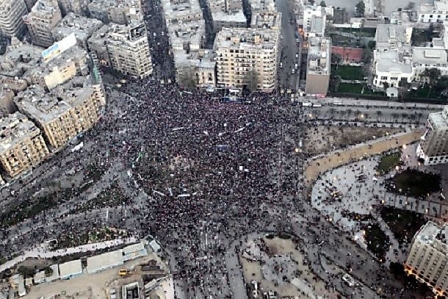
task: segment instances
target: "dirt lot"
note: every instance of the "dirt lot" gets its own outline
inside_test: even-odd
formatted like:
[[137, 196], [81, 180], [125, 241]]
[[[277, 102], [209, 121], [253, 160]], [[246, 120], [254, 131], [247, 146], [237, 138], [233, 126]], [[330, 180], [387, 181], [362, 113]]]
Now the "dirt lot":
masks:
[[305, 135], [307, 136], [305, 144], [305, 151], [313, 156], [326, 152], [342, 148], [342, 147], [356, 144], [383, 137], [387, 135], [391, 135], [404, 131], [400, 129], [390, 128], [379, 128], [357, 127], [352, 126], [330, 127], [319, 126], [315, 127], [311, 127], [306, 130]]

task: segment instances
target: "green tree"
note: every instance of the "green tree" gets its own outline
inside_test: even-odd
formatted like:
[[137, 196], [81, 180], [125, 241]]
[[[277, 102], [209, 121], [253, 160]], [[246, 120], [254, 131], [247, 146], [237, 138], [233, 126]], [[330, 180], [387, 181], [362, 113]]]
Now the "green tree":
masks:
[[257, 71], [255, 70], [250, 70], [246, 73], [245, 78], [246, 88], [251, 92], [255, 92], [258, 88], [259, 81], [259, 77]]
[[363, 17], [365, 13], [365, 5], [363, 1], [360, 1], [356, 4], [355, 9], [356, 15], [359, 17]]
[[436, 86], [441, 76], [441, 72], [439, 69], [433, 68], [429, 68], [431, 69], [425, 69], [423, 73], [422, 72], [422, 77], [426, 78], [426, 79], [431, 87], [432, 87]]
[[326, 7], [326, 5], [325, 1], [321, 1], [320, 4], [321, 7]]
[[196, 73], [193, 68], [187, 67], [180, 69], [178, 75], [178, 84], [182, 87], [188, 90], [194, 90], [197, 88], [198, 80]]
[[376, 112], [377, 118], [378, 121], [381, 116], [382, 114], [382, 111], [381, 110], [377, 110]]

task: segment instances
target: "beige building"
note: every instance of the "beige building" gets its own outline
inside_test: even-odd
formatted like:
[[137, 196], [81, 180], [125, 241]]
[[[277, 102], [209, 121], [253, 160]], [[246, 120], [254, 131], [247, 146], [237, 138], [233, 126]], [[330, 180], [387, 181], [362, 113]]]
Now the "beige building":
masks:
[[74, 34], [77, 40], [77, 44], [87, 50], [87, 41], [92, 35], [95, 32], [103, 26], [102, 22], [96, 19], [89, 18], [75, 14], [71, 12], [66, 15], [56, 27], [52, 30], [52, 34], [55, 41], [59, 41], [72, 34]]
[[58, 0], [59, 5], [63, 16], [65, 16], [71, 12], [78, 15], [83, 16], [88, 16], [89, 13], [88, 8], [88, 4], [92, 1], [88, 0]]
[[106, 24], [110, 23], [114, 23], [124, 25], [130, 24], [132, 22], [142, 22], [143, 18], [141, 4], [141, 0], [92, 0], [92, 2], [88, 4], [88, 9], [91, 17], [99, 20]]
[[315, 37], [310, 37], [308, 43], [309, 43], [308, 54], [305, 93], [310, 95], [325, 96], [328, 92], [331, 69], [331, 40], [327, 38]]
[[426, 125], [426, 129], [425, 133], [421, 138], [420, 143], [417, 148], [417, 156], [424, 160], [424, 165], [432, 165], [446, 163], [448, 162], [448, 106], [444, 107], [443, 111], [435, 113], [430, 113]]
[[14, 97], [15, 95], [13, 91], [9, 89], [1, 88], [0, 86], [0, 117], [4, 117], [15, 112], [16, 108], [13, 102]]
[[27, 8], [23, 0], [2, 0], [0, 3], [0, 32], [4, 35], [9, 37], [16, 36], [20, 36], [25, 32], [26, 27], [23, 21], [23, 17], [28, 13]]
[[33, 44], [43, 47], [48, 47], [52, 45], [54, 41], [51, 30], [62, 20], [62, 15], [60, 9], [56, 0], [39, 0], [33, 7], [31, 11], [28, 15], [23, 18], [28, 27], [29, 32], [31, 36]]
[[[103, 64], [109, 64], [115, 69], [125, 74], [142, 78], [152, 75], [153, 69], [146, 28], [144, 23], [133, 23], [130, 25], [123, 25], [113, 24], [108, 26], [107, 30], [102, 27], [99, 34], [95, 34], [88, 40], [88, 44], [92, 45], [91, 50], [96, 52], [97, 56], [100, 61], [108, 61]], [[107, 54], [104, 51], [104, 45], [106, 46]]]
[[432, 287], [434, 291], [441, 296], [448, 296], [448, 225], [440, 226], [435, 223], [430, 221], [422, 227], [418, 233], [413, 237], [411, 248], [404, 266], [407, 273], [414, 276], [421, 281]]
[[100, 64], [100, 65], [105, 66], [110, 66], [110, 58], [108, 53], [106, 44], [107, 42], [107, 36], [110, 29], [110, 25], [103, 25], [102, 27], [92, 34], [91, 39], [90, 37], [87, 41], [88, 49], [96, 54], [97, 57]]
[[247, 27], [247, 20], [244, 14], [242, 6], [242, 1], [236, 0], [210, 0], [208, 2], [213, 22], [213, 29], [215, 33], [219, 32], [223, 27], [233, 28], [240, 27]]
[[1, 126], [0, 127], [1, 132], [0, 137], [0, 163], [3, 169], [10, 177], [14, 177], [23, 172], [29, 170], [43, 161], [48, 156], [49, 151], [38, 127], [24, 115], [18, 112], [0, 119]]
[[276, 30], [280, 32], [281, 28], [281, 22], [282, 14], [278, 12], [274, 11], [263, 11], [261, 12], [255, 12], [252, 16], [251, 24], [250, 28], [266, 28]]
[[10, 45], [7, 48], [5, 54], [0, 56], [0, 74], [6, 76], [14, 78], [15, 77], [21, 78], [26, 72], [36, 67], [36, 66], [42, 58], [42, 48], [25, 43], [21, 42], [17, 38], [13, 38]]
[[277, 68], [279, 56], [279, 33], [277, 30], [252, 28], [223, 28], [217, 35], [215, 40], [214, 49], [216, 54], [217, 74], [217, 83], [218, 87], [231, 88], [241, 88], [247, 85], [256, 85], [258, 89], [267, 92], [273, 91], [277, 85]]
[[33, 120], [44, 133], [48, 145], [55, 149], [61, 148], [71, 139], [83, 132], [91, 128], [98, 120], [100, 116], [101, 110], [104, 104], [101, 92], [98, 87], [94, 83], [91, 75], [76, 77], [52, 90], [51, 92], [47, 92], [40, 86], [33, 86], [18, 94], [14, 101], [19, 110]]

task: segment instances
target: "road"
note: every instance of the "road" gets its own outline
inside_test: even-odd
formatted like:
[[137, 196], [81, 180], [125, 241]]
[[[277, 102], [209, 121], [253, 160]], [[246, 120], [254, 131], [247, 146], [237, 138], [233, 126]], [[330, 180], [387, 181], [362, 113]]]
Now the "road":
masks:
[[[279, 70], [280, 88], [287, 90], [288, 89], [296, 89], [298, 82], [298, 75], [300, 74], [300, 70], [295, 68], [296, 63], [300, 68], [300, 62], [299, 57], [301, 57], [301, 53], [299, 48], [296, 44], [295, 31], [296, 29], [295, 22], [290, 22], [294, 15], [288, 3], [288, 0], [277, 0], [276, 3], [278, 11], [282, 13], [281, 27], [282, 26], [281, 32], [282, 36], [280, 45], [281, 51], [280, 65]], [[295, 73], [293, 75], [292, 73], [293, 68]]]

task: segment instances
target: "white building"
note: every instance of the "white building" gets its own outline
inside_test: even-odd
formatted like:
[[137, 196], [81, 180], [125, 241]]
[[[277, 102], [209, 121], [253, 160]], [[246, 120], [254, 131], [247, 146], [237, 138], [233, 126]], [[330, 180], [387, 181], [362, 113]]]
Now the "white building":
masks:
[[[216, 54], [217, 70], [217, 85], [226, 88], [241, 88], [249, 84], [248, 80], [256, 79], [258, 89], [267, 92], [273, 91], [277, 85], [277, 68], [279, 56], [279, 30], [252, 28], [223, 28], [217, 35], [215, 40], [214, 49]], [[256, 78], [250, 78], [247, 76], [256, 76]]]
[[212, 0], [208, 1], [213, 22], [213, 27], [215, 34], [224, 27], [247, 27], [247, 20], [244, 14], [242, 6], [242, 1], [234, 0]]
[[323, 36], [325, 31], [326, 21], [326, 17], [327, 13], [325, 8], [320, 6], [313, 6], [309, 5], [304, 7], [303, 12], [303, 25], [304, 35], [306, 39], [310, 36]]
[[418, 22], [423, 23], [442, 23], [446, 20], [448, 20], [448, 0], [423, 0], [419, 2], [418, 11]]
[[430, 221], [422, 227], [418, 233], [414, 236], [409, 254], [405, 263], [405, 269], [407, 273], [416, 277], [417, 279], [433, 288], [436, 293], [441, 296], [448, 296], [448, 225], [440, 226], [435, 223]]
[[427, 78], [421, 77], [421, 76], [426, 69], [434, 68], [440, 70], [442, 76], [448, 76], [448, 64], [447, 53], [445, 49], [426, 47], [412, 47], [412, 64], [414, 71], [414, 81], [421, 81]]
[[417, 148], [417, 156], [424, 160], [424, 165], [432, 165], [446, 163], [448, 162], [448, 106], [445, 106], [442, 112], [430, 113], [426, 125], [426, 129], [425, 133], [421, 138], [420, 143]]

